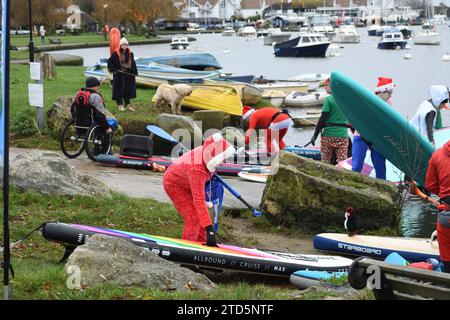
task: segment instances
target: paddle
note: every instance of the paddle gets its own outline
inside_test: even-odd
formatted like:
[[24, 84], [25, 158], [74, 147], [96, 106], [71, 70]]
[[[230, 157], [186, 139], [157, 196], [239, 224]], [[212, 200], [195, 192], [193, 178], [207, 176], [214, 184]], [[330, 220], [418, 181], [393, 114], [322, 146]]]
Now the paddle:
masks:
[[437, 206], [440, 205], [439, 201], [436, 200], [425, 194], [419, 189], [414, 181], [411, 181], [411, 185], [410, 190], [411, 193], [416, 195], [425, 200]]
[[[262, 212], [258, 211], [254, 208], [235, 190], [217, 174], [214, 174], [214, 177], [231, 193], [239, 200], [250, 210], [251, 210], [254, 217], [258, 217], [262, 215]], [[181, 145], [184, 152], [189, 150], [183, 145], [176, 140], [169, 134], [165, 131], [157, 126], [153, 125], [147, 125], [146, 128], [149, 132], [157, 136], [162, 139], [177, 145]]]

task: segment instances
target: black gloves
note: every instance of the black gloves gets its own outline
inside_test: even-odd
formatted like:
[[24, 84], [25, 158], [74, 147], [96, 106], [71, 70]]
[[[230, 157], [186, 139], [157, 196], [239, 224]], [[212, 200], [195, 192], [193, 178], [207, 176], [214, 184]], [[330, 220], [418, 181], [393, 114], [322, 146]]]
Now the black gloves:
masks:
[[216, 239], [212, 224], [211, 226], [210, 224], [208, 227], [206, 227], [207, 242], [206, 243], [207, 246], [217, 247]]

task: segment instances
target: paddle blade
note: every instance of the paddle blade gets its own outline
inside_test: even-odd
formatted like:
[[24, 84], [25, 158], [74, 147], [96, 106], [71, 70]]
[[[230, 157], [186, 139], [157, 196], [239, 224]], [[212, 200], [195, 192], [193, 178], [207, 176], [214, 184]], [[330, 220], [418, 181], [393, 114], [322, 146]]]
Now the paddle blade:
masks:
[[146, 128], [148, 131], [156, 136], [160, 137], [160, 138], [173, 143], [176, 144], [180, 143], [176, 140], [168, 133], [164, 130], [157, 126], [153, 125], [147, 125]]

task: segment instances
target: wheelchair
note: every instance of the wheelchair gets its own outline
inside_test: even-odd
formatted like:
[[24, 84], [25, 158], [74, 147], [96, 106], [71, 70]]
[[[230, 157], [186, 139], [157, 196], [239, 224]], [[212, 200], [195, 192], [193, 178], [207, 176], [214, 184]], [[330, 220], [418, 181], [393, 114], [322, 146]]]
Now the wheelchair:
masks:
[[60, 142], [61, 149], [64, 155], [72, 159], [77, 158], [85, 150], [89, 159], [96, 162], [96, 156], [100, 154], [109, 154], [112, 152], [113, 138], [113, 134], [109, 133], [107, 134], [104, 126], [97, 123], [94, 120], [92, 107], [77, 106], [75, 102], [71, 107], [72, 119], [66, 123], [61, 133]]

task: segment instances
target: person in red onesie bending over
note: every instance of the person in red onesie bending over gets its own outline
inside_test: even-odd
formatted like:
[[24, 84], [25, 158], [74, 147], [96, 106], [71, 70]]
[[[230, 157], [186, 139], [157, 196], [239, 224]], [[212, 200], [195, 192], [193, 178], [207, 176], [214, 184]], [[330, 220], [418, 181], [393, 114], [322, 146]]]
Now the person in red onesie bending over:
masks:
[[184, 220], [184, 226], [182, 235], [182, 239], [205, 243], [209, 246], [216, 246], [216, 240], [210, 215], [206, 204], [205, 191], [205, 183], [209, 181], [215, 173], [216, 167], [220, 164], [228, 157], [235, 153], [235, 148], [222, 137], [220, 133], [216, 133], [206, 139], [202, 146], [196, 148], [186, 153], [176, 160], [165, 172], [163, 179], [163, 186], [165, 191], [173, 203], [176, 210], [180, 213]]
[[285, 148], [285, 144], [283, 139], [287, 132], [289, 127], [293, 125], [293, 122], [290, 116], [285, 112], [281, 111], [277, 108], [269, 107], [256, 110], [248, 106], [244, 106], [243, 111], [243, 120], [248, 122], [248, 129], [245, 135], [245, 145], [248, 145], [250, 141], [250, 137], [257, 128], [262, 129], [267, 129], [265, 135], [266, 147], [268, 153], [276, 153]]
[[441, 148], [435, 151], [429, 161], [426, 176], [425, 188], [430, 191], [439, 196], [441, 204], [437, 206], [439, 211], [437, 225], [437, 234], [440, 257], [444, 265], [444, 269], [443, 272], [450, 273], [450, 140]]

